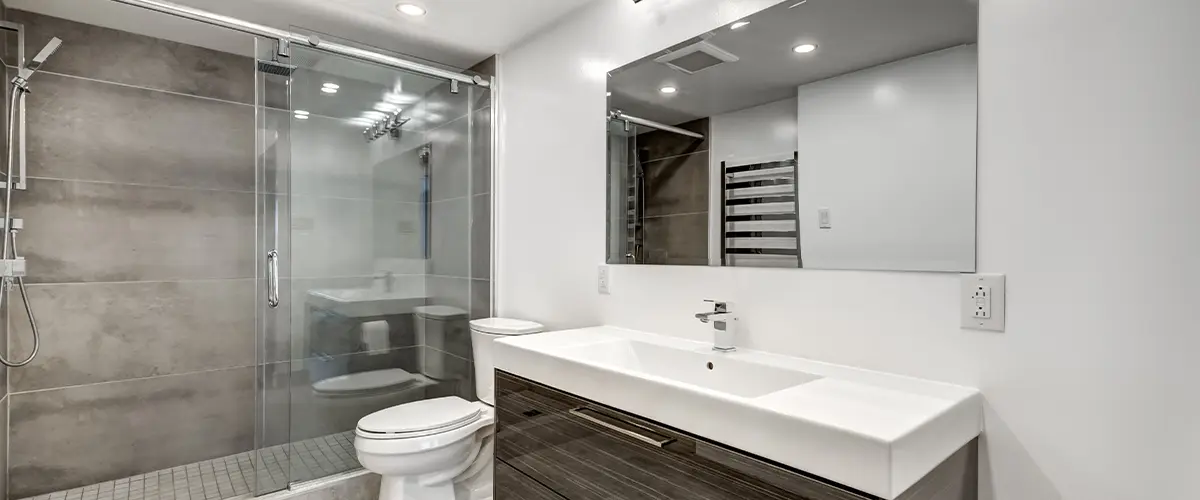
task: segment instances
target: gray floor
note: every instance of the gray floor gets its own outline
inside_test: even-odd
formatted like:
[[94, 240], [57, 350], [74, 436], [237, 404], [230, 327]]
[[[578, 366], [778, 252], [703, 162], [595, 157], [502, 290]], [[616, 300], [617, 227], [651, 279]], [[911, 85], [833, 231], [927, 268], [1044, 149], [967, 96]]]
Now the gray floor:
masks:
[[[254, 451], [161, 470], [140, 475], [33, 497], [25, 500], [220, 500], [251, 495], [256, 475], [254, 464]], [[289, 481], [287, 471], [290, 465], [292, 482], [306, 481], [354, 469], [359, 467], [353, 447], [353, 431], [262, 449], [262, 467], [257, 473], [262, 492], [285, 488]]]

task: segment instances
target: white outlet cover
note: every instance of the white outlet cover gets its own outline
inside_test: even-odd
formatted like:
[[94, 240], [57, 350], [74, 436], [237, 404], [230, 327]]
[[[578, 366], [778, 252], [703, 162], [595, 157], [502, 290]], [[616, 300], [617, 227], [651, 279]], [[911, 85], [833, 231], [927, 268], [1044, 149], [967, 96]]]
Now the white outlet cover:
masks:
[[[959, 300], [961, 307], [961, 327], [969, 329], [996, 331], [1005, 331], [1005, 274], [963, 274], [961, 278], [960, 295]], [[976, 292], [981, 285], [990, 290], [990, 317], [986, 318], [977, 317], [975, 313], [978, 307]]]
[[597, 273], [597, 292], [603, 295], [610, 295], [610, 281], [609, 266], [605, 265], [599, 265]]

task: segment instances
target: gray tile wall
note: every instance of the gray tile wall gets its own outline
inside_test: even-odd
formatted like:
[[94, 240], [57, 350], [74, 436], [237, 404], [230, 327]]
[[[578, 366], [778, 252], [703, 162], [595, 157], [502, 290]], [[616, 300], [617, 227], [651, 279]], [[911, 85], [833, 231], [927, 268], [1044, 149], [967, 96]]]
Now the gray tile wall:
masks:
[[[30, 189], [14, 195], [15, 215], [27, 221], [18, 243], [29, 262], [30, 299], [43, 336], [42, 351], [31, 365], [8, 372], [11, 392], [3, 402], [10, 407], [8, 498], [21, 498], [250, 450], [254, 442], [254, 361], [254, 71], [252, 59], [19, 11], [8, 11], [9, 19], [26, 25], [28, 46], [38, 48], [53, 35], [65, 40], [62, 47], [31, 82], [33, 93], [28, 97]], [[13, 314], [6, 348], [20, 357], [29, 349], [31, 332], [21, 316]]]
[[[431, 225], [432, 250], [426, 285], [430, 304], [454, 306], [468, 312], [469, 320], [491, 316], [491, 220], [492, 122], [491, 91], [479, 87], [463, 88], [458, 95], [449, 94], [447, 86], [440, 86], [426, 97], [425, 104], [446, 111], [447, 121], [426, 133], [433, 143]], [[443, 350], [432, 354], [448, 356], [452, 364], [462, 366], [465, 371], [458, 383], [440, 386], [442, 391], [475, 400], [472, 358], [469, 327], [450, 329], [447, 339], [439, 339], [438, 346]], [[488, 78], [495, 74], [496, 58], [492, 57], [469, 69]], [[425, 345], [424, 350], [438, 351], [436, 347]], [[447, 394], [429, 394], [433, 397]]]
[[[708, 265], [709, 145], [706, 139], [697, 139], [662, 131], [653, 131], [640, 134], [634, 139], [645, 180], [643, 226], [643, 264]], [[708, 136], [709, 118], [701, 118], [678, 126]]]

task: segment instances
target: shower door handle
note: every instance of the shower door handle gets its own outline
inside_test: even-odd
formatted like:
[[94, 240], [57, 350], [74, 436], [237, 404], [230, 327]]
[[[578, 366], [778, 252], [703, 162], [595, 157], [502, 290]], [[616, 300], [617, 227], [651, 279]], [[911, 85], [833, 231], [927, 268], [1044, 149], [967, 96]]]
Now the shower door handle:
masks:
[[278, 265], [279, 255], [278, 251], [273, 249], [267, 253], [267, 271], [268, 275], [267, 292], [267, 297], [268, 305], [272, 308], [276, 308], [280, 305], [279, 290], [279, 267]]

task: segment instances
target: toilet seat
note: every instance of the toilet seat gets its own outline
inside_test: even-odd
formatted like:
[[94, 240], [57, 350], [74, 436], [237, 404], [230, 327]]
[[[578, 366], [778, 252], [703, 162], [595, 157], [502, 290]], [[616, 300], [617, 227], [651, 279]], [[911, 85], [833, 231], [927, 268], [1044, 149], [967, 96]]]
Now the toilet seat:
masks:
[[486, 405], [470, 402], [456, 396], [450, 396], [403, 404], [375, 412], [361, 419], [356, 429], [356, 435], [364, 439], [381, 440], [401, 440], [443, 435], [470, 426], [484, 419]]

